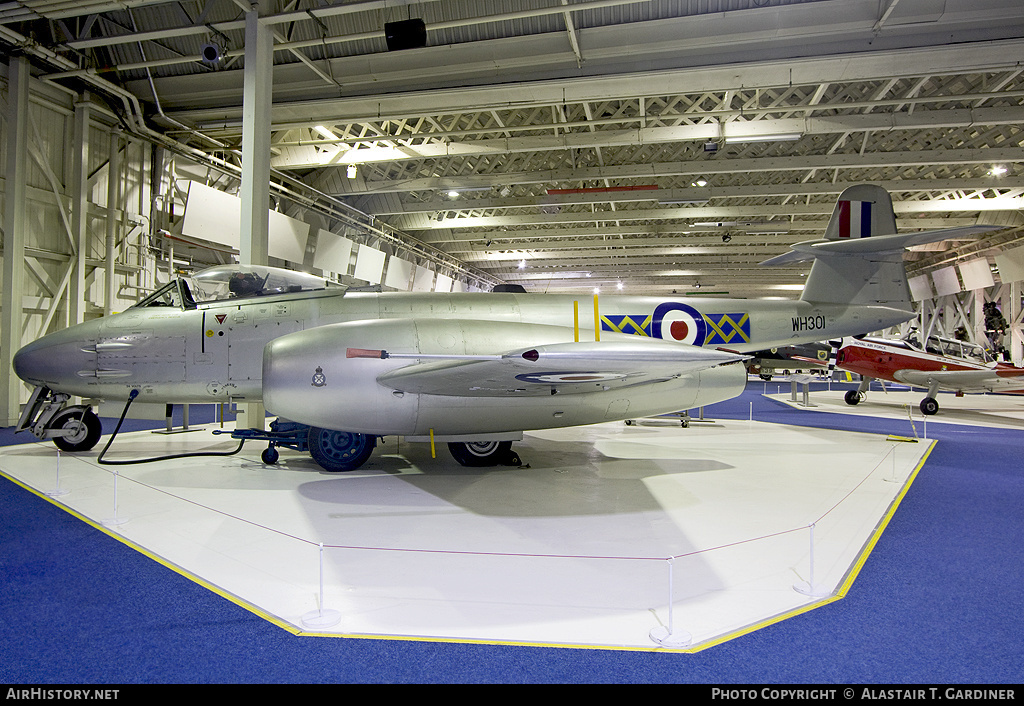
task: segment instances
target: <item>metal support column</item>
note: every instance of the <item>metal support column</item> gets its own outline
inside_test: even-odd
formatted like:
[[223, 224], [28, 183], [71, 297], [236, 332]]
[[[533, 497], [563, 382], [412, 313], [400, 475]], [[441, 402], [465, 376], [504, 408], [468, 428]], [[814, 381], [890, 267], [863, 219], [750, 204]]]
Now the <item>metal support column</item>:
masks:
[[0, 377], [1, 392], [0, 397], [0, 421], [5, 426], [17, 425], [20, 415], [20, 395], [23, 383], [13, 374], [12, 363], [15, 352], [21, 347], [24, 322], [22, 297], [25, 281], [25, 249], [27, 172], [29, 164], [27, 134], [29, 115], [29, 63], [24, 56], [11, 57], [8, 67], [8, 82], [5, 182], [5, 207], [3, 217], [3, 258], [2, 303], [0, 317], [0, 353], [2, 357], [3, 373]]
[[121, 167], [120, 130], [116, 129], [111, 132], [109, 151], [108, 167], [107, 214], [105, 248], [105, 280], [104, 315], [110, 315], [113, 311], [113, 305], [117, 290], [115, 273], [116, 259], [116, 244], [119, 227], [119, 216], [122, 207], [120, 203]]
[[[240, 244], [240, 259], [242, 264], [264, 265], [268, 263], [269, 229], [270, 131], [273, 82], [273, 37], [270, 27], [260, 20], [260, 12], [254, 9], [245, 13], [245, 58], [243, 92], [243, 113]], [[242, 406], [242, 417], [237, 421], [240, 427], [263, 429], [265, 413], [263, 403], [247, 403]]]
[[242, 202], [240, 259], [243, 264], [266, 265], [268, 257], [269, 223], [270, 133], [273, 80], [273, 38], [269, 27], [261, 21], [257, 10], [246, 12], [244, 81], [243, 90], [243, 120], [241, 198]]
[[73, 246], [72, 258], [75, 263], [70, 284], [69, 297], [69, 326], [84, 322], [86, 302], [86, 254], [88, 250], [88, 191], [89, 139], [91, 112], [88, 94], [83, 94], [82, 99], [75, 104], [71, 184], [71, 215]]

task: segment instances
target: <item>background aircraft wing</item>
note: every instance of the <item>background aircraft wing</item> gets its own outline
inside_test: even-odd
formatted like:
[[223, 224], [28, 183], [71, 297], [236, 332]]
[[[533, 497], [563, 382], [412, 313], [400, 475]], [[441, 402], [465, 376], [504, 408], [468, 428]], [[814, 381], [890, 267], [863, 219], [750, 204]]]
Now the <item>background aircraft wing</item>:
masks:
[[945, 389], [982, 392], [987, 391], [995, 392], [1020, 389], [1024, 389], [1024, 368], [1018, 373], [996, 369], [984, 369], [980, 370], [925, 371], [907, 370], [899, 370], [893, 377], [905, 383], [922, 387], [927, 387], [930, 381], [937, 381]]
[[620, 341], [552, 344], [517, 350], [491, 356], [438, 356], [382, 351], [362, 351], [357, 357], [406, 358], [412, 360], [411, 364], [382, 374], [376, 380], [381, 384], [398, 390], [422, 394], [493, 397], [584, 393], [650, 384], [673, 379], [708, 368], [742, 360], [746, 356], [655, 339], [637, 337], [636, 341]]

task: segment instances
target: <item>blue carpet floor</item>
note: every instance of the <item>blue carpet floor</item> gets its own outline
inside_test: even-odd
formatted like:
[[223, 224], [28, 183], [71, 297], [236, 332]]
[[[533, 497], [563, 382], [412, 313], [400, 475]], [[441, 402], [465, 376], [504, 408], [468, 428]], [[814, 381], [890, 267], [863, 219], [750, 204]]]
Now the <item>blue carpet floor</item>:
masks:
[[[276, 627], [142, 555], [6, 479], [0, 479], [0, 596], [0, 681], [7, 684], [302, 683], [668, 683], [1017, 684], [1024, 673], [1024, 595], [1020, 573], [1024, 562], [1024, 466], [1020, 432], [935, 424], [928, 431], [938, 443], [846, 597], [828, 605], [695, 654], [457, 644], [422, 641], [298, 637]], [[886, 424], [851, 416], [797, 411], [762, 397], [762, 385], [753, 383], [740, 398], [705, 409], [707, 418], [746, 418], [753, 403], [755, 419], [888, 433]], [[0, 431], [1, 444], [17, 440]]]

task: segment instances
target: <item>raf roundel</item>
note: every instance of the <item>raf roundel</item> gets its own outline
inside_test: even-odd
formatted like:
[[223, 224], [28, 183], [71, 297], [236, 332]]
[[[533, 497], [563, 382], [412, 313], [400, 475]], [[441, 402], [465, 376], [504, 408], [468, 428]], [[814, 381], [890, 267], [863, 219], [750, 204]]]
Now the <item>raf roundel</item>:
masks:
[[661, 304], [656, 308], [652, 318], [651, 330], [653, 337], [700, 346], [704, 344], [707, 337], [707, 325], [702, 315], [694, 308], [685, 304], [677, 302], [667, 302]]

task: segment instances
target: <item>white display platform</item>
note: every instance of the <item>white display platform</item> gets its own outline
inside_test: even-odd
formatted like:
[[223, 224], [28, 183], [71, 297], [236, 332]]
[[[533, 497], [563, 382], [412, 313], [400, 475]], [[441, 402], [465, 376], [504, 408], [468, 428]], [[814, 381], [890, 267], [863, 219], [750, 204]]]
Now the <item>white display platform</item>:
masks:
[[[994, 394], [968, 394], [958, 397], [952, 393], [940, 392], [936, 399], [940, 406], [938, 413], [925, 418], [918, 405], [928, 392], [922, 389], [908, 389], [904, 386], [891, 386], [887, 392], [873, 384], [865, 399], [857, 405], [849, 405], [844, 402], [845, 389], [822, 389], [822, 383], [813, 383], [808, 397], [815, 411], [867, 416], [901, 421], [902, 425], [892, 433], [910, 435], [914, 432], [910, 422], [912, 418], [919, 435], [923, 435], [924, 423], [959, 424], [992, 427], [1024, 429], [1024, 395]], [[766, 382], [766, 396], [794, 407], [803, 409], [802, 386], [795, 402], [791, 399], [790, 383]]]
[[[0, 448], [0, 471], [42, 495], [57, 488], [67, 493], [47, 499], [290, 631], [306, 634], [636, 649], [699, 650], [834, 599], [845, 591], [931, 445], [887, 441], [884, 436], [728, 420], [682, 428], [676, 423], [649, 420], [633, 427], [620, 423], [529, 433], [516, 447], [525, 467], [463, 468], [440, 445], [432, 459], [429, 445], [388, 438], [362, 470], [343, 474], [325, 474], [304, 454], [283, 449], [279, 466], [263, 466], [258, 457], [265, 443], [248, 442], [241, 455], [116, 466], [97, 464], [101, 445], [85, 455], [60, 454], [50, 442]], [[137, 432], [117, 437], [107, 459], [151, 457], [207, 447], [230, 450], [237, 442], [202, 431], [174, 436]]]

